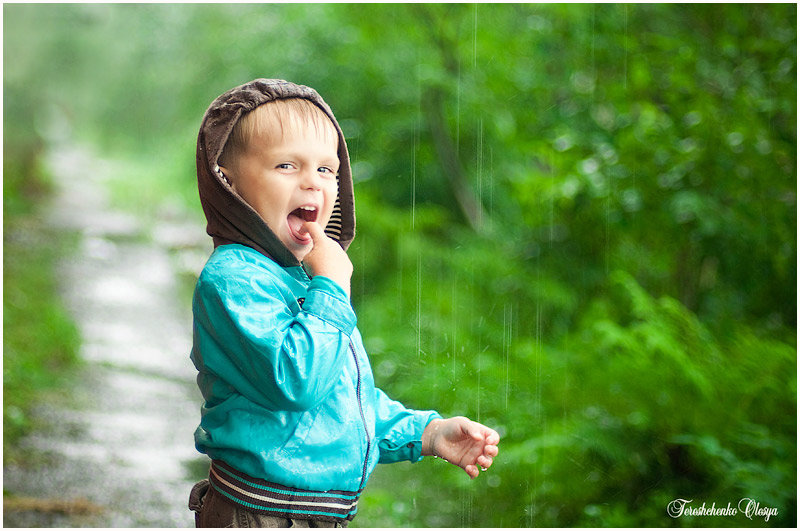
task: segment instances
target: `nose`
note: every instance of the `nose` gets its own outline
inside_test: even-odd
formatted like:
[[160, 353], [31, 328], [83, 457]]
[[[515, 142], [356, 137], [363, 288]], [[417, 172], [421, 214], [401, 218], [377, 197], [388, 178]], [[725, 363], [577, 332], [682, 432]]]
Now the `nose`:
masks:
[[305, 190], [317, 191], [321, 190], [321, 177], [314, 167], [304, 167], [301, 172], [300, 183], [300, 187]]

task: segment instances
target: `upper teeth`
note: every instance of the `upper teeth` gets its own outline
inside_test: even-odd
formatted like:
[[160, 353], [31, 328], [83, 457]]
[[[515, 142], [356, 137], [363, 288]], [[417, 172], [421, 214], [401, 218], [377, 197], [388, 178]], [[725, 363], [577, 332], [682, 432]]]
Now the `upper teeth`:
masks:
[[310, 206], [301, 206], [300, 209], [311, 211], [317, 210], [316, 209], [316, 207]]

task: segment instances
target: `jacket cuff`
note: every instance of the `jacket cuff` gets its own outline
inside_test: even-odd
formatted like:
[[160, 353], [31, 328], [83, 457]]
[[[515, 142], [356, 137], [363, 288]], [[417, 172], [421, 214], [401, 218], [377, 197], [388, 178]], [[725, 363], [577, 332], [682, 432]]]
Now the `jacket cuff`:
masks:
[[422, 450], [422, 434], [429, 423], [433, 420], [443, 418], [437, 411], [418, 411], [415, 413], [414, 426], [414, 433], [412, 437], [406, 440], [404, 444], [397, 446], [386, 440], [380, 441], [379, 445], [381, 457], [380, 461], [385, 463], [396, 462], [407, 460], [413, 462], [417, 462], [423, 459]]
[[356, 316], [344, 289], [331, 279], [323, 276], [314, 276], [311, 280], [302, 308], [305, 312], [331, 324], [349, 337], [353, 332], [356, 326]]

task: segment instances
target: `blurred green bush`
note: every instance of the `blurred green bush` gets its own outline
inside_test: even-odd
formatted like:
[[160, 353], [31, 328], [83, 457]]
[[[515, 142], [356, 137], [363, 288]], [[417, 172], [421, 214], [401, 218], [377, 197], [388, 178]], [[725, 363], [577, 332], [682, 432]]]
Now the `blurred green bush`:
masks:
[[14, 446], [32, 426], [30, 412], [42, 392], [69, 387], [70, 370], [77, 362], [79, 335], [60, 299], [58, 279], [55, 270], [56, 260], [68, 251], [73, 240], [68, 234], [58, 233], [44, 223], [39, 215], [43, 207], [42, 202], [50, 190], [49, 180], [41, 165], [42, 140], [18, 123], [4, 123], [3, 198], [3, 422], [4, 464], [17, 456]]

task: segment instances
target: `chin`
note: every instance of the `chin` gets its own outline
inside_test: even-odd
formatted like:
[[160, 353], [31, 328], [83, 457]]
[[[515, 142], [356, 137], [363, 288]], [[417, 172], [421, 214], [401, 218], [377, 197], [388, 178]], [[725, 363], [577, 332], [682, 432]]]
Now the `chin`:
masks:
[[292, 253], [297, 259], [298, 261], [302, 262], [312, 249], [310, 245], [305, 248], [298, 249], [297, 247], [291, 247], [289, 248]]

